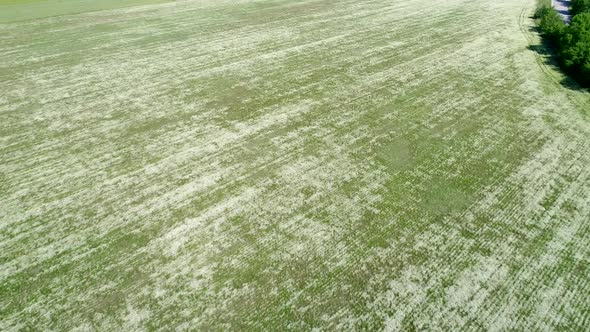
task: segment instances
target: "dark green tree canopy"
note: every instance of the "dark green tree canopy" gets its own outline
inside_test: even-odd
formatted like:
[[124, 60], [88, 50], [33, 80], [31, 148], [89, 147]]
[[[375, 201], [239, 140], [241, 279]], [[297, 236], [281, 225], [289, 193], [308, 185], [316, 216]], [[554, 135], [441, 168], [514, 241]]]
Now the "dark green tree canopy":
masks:
[[590, 12], [590, 0], [573, 0], [571, 10], [572, 8], [572, 14], [574, 15], [581, 14], [586, 12]]
[[556, 52], [563, 68], [583, 86], [590, 86], [590, 0], [575, 0], [573, 3], [573, 12], [575, 13], [569, 25], [565, 24], [561, 16], [552, 8], [548, 6], [541, 6], [534, 15], [539, 19], [539, 26], [545, 39], [556, 48]]
[[586, 85], [590, 84], [590, 12], [579, 14], [574, 16], [570, 25], [566, 30], [562, 40], [562, 51], [561, 56], [566, 69], [570, 69], [576, 78], [581, 83]]

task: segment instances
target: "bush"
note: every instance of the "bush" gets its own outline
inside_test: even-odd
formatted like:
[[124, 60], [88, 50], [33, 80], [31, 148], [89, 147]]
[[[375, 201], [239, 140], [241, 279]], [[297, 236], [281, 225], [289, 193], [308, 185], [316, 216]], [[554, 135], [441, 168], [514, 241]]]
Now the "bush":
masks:
[[540, 19], [546, 15], [548, 14], [548, 13], [551, 9], [551, 7], [547, 5], [542, 5], [536, 9], [534, 16], [535, 19]]
[[561, 38], [566, 27], [562, 17], [552, 8], [544, 6], [537, 11], [540, 16], [540, 23], [539, 25], [543, 33], [547, 39], [555, 45], [559, 45]]
[[546, 5], [539, 7], [534, 15], [538, 20], [542, 35], [551, 45], [555, 47], [560, 63], [564, 70], [577, 80], [583, 86], [590, 86], [590, 0], [573, 0], [574, 15], [569, 26], [564, 23], [562, 17], [552, 8]]
[[569, 27], [565, 30], [561, 41], [562, 49], [560, 53], [561, 57], [561, 61], [566, 69], [582, 84], [586, 85], [590, 85], [590, 12], [579, 14], [574, 16]]
[[572, 14], [575, 15], [590, 12], [590, 0], [573, 0], [571, 10], [572, 8]]

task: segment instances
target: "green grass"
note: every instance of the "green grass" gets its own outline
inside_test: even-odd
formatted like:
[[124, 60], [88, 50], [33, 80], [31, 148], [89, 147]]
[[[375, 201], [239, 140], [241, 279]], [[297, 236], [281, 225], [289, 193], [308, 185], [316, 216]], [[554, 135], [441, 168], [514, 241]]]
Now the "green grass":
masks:
[[535, 1], [429, 1], [425, 0], [189, 1], [149, 5], [145, 2], [73, 2], [3, 3], [2, 17], [15, 21], [0, 26], [0, 330], [330, 330], [582, 330], [590, 318], [587, 277], [590, 205], [589, 93], [564, 87], [562, 75], [529, 46], [540, 43], [532, 29]]
[[107, 10], [143, 5], [170, 2], [175, 0], [101, 0], [97, 1], [91, 0], [0, 0], [0, 24], [5, 23], [24, 21], [64, 15], [68, 15]]

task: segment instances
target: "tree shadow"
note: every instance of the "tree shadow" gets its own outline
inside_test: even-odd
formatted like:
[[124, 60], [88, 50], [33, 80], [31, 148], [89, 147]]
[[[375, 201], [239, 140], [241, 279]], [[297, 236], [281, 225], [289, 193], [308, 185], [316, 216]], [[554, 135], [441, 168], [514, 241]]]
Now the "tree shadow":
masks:
[[568, 16], [570, 15], [569, 10], [556, 10], [558, 13], [564, 16]]
[[[526, 48], [533, 51], [542, 56], [545, 65], [546, 65], [560, 71], [560, 72], [564, 73], [564, 79], [561, 80], [560, 83], [565, 88], [576, 91], [590, 91], [590, 88], [586, 88], [580, 85], [570, 74], [563, 70], [560, 64], [556, 48], [548, 41], [544, 38], [541, 38], [541, 43], [536, 45], [530, 45]], [[537, 27], [531, 27], [530, 30], [532, 32], [540, 33], [539, 28]]]

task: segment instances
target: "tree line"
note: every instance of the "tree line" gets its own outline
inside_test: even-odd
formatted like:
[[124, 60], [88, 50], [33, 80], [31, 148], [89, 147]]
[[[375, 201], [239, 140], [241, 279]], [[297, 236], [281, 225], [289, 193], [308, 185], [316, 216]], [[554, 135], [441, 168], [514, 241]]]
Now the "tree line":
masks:
[[583, 86], [590, 87], [590, 0], [573, 0], [571, 10], [572, 17], [569, 25], [564, 23], [563, 19], [556, 10], [549, 5], [543, 4], [538, 8], [535, 14], [535, 18], [537, 19], [543, 36], [547, 41], [556, 51], [560, 64], [565, 71]]

